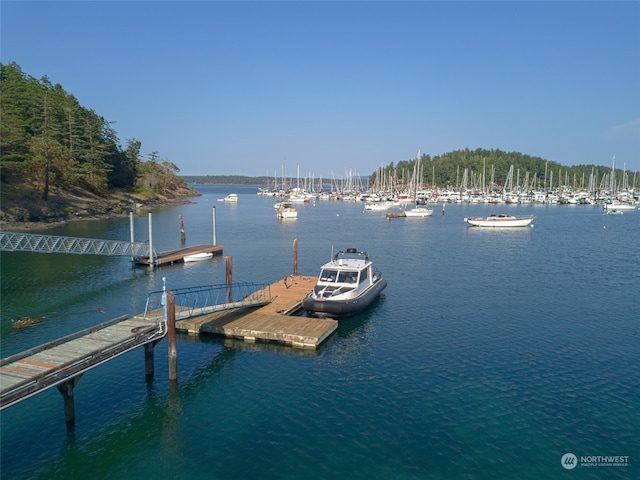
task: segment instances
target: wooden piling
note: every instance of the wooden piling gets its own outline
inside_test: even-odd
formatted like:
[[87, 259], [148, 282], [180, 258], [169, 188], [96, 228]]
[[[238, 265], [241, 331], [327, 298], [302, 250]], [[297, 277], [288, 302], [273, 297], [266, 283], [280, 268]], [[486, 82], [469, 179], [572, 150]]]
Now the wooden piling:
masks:
[[67, 426], [72, 427], [75, 422], [75, 409], [73, 392], [75, 385], [79, 382], [81, 375], [78, 375], [67, 380], [57, 386], [58, 389], [62, 395], [64, 400], [65, 419]]
[[232, 301], [232, 297], [230, 285], [233, 283], [232, 280], [232, 257], [228, 256], [225, 257], [226, 265], [226, 274], [227, 296], [227, 303], [231, 303]]
[[186, 242], [186, 238], [184, 226], [183, 217], [181, 213], [179, 216], [180, 230], [181, 246], [184, 246]]
[[166, 295], [167, 329], [168, 352], [169, 374], [169, 380], [173, 381], [177, 380], [177, 354], [176, 341], [175, 318], [175, 297], [173, 291], [167, 291]]
[[154, 375], [154, 346], [156, 345], [152, 342], [144, 345], [145, 369], [145, 374], [148, 378], [152, 378]]
[[293, 275], [297, 275], [298, 273], [298, 240], [297, 238], [293, 240]]

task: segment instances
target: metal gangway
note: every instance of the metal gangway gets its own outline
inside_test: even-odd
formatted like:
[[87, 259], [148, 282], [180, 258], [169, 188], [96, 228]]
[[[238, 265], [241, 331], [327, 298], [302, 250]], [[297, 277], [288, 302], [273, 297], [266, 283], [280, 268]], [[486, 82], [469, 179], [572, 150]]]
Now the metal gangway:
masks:
[[0, 232], [0, 251], [22, 251], [46, 253], [87, 254], [117, 256], [142, 257], [148, 257], [150, 253], [149, 243], [71, 237], [35, 234], [8, 232]]
[[[232, 309], [261, 306], [272, 302], [270, 284], [242, 283], [234, 283], [230, 284], [219, 284], [172, 289], [175, 301], [175, 320], [183, 320], [188, 318]], [[165, 318], [164, 306], [166, 305], [165, 290], [151, 292], [148, 294], [143, 319], [150, 320]]]

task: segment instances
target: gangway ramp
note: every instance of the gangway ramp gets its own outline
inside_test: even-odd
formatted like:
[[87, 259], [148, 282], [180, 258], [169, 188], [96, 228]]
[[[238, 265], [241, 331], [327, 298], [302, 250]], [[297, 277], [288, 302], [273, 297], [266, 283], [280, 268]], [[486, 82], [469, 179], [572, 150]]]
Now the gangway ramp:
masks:
[[[175, 308], [175, 320], [181, 320], [217, 312], [241, 308], [256, 307], [268, 304], [272, 301], [270, 285], [254, 283], [232, 283], [230, 284], [219, 284], [173, 289]], [[144, 313], [140, 317], [147, 320], [162, 319], [166, 316], [164, 310], [165, 305], [164, 290], [159, 290], [148, 294]]]
[[144, 242], [132, 242], [86, 238], [10, 232], [0, 232], [0, 251], [22, 251], [44, 253], [85, 254], [138, 257], [149, 257], [150, 253], [149, 244]]
[[132, 318], [125, 315], [5, 358], [0, 361], [0, 410], [4, 409], [54, 386], [60, 387], [66, 382], [76, 380], [85, 372], [111, 359], [143, 345], [158, 341], [166, 335], [166, 324], [156, 319], [148, 319]]

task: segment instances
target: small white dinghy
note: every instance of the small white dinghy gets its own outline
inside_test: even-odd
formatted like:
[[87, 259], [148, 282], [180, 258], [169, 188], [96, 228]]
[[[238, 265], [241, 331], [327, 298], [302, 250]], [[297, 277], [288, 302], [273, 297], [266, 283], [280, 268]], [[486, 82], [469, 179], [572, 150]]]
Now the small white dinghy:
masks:
[[185, 263], [190, 262], [194, 262], [201, 261], [209, 259], [213, 257], [213, 253], [207, 252], [202, 252], [204, 253], [199, 253], [185, 256], [183, 259]]

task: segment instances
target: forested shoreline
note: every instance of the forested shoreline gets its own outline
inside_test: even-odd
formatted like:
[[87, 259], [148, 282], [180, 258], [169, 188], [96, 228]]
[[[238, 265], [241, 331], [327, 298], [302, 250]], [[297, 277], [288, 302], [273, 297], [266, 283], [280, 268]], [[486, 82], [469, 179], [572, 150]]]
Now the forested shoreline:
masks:
[[[294, 178], [279, 179], [265, 176], [221, 175], [180, 176], [178, 166], [155, 151], [143, 155], [141, 142], [133, 138], [127, 139], [123, 148], [111, 121], [104, 118], [90, 108], [85, 107], [59, 84], [54, 84], [45, 76], [39, 80], [26, 73], [13, 61], [6, 65], [0, 63], [0, 84], [2, 88], [0, 115], [0, 174], [2, 202], [0, 206], [0, 222], [4, 225], [57, 222], [80, 218], [119, 214], [132, 207], [179, 201], [198, 193], [187, 184], [236, 184], [268, 186], [278, 182], [294, 185]], [[474, 150], [459, 150], [436, 156], [420, 155], [418, 165], [415, 158], [393, 162], [369, 172], [359, 172], [355, 174], [365, 187], [392, 183], [396, 186], [405, 185], [418, 173], [421, 185], [436, 187], [456, 187], [484, 184], [503, 185], [510, 172], [517, 172], [518, 178], [527, 178], [544, 188], [563, 185], [584, 189], [587, 179], [603, 179], [612, 170], [609, 166], [583, 165], [565, 167], [558, 163], [520, 153], [478, 148]], [[636, 172], [626, 172], [627, 185], [637, 189], [640, 178]], [[337, 172], [333, 178], [324, 178], [326, 182], [344, 180], [346, 172]], [[311, 166], [310, 170], [317, 170], [319, 166]]]
[[2, 202], [0, 212], [0, 222], [13, 224], [63, 221], [78, 217], [107, 215], [111, 212], [118, 211], [121, 204], [138, 205], [172, 202], [187, 195], [196, 195], [178, 175], [179, 167], [155, 151], [143, 156], [141, 142], [133, 138], [126, 140], [126, 147], [122, 148], [112, 123], [91, 109], [85, 107], [59, 84], [52, 84], [47, 77], [37, 79], [23, 72], [15, 62], [7, 65], [0, 64], [0, 82], [2, 89], [0, 116], [0, 178], [2, 185]]

